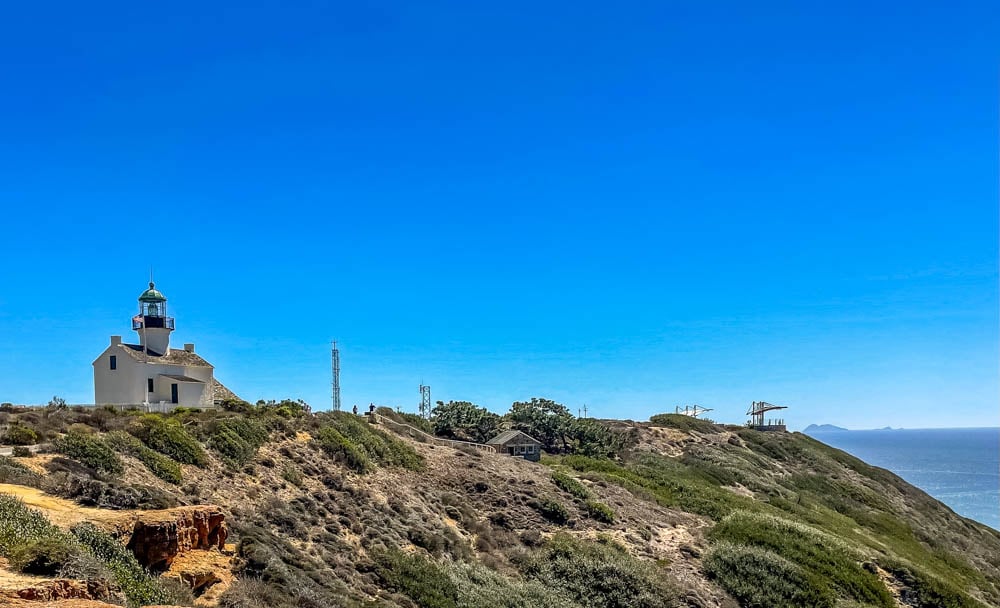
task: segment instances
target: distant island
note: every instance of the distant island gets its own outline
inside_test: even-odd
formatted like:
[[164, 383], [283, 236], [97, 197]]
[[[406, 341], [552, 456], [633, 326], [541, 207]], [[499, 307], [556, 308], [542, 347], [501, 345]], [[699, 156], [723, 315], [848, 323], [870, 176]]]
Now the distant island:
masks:
[[815, 433], [836, 432], [844, 432], [850, 430], [845, 428], [829, 424], [823, 424], [819, 425], [811, 424], [802, 431], [805, 434]]
[[[811, 424], [801, 431], [805, 434], [836, 432], [848, 432], [852, 430], [849, 429], [829, 424], [823, 424], [819, 425]], [[878, 429], [856, 429], [859, 430], [891, 431], [898, 430], [905, 430], [900, 428], [894, 428], [890, 426], [886, 426]]]

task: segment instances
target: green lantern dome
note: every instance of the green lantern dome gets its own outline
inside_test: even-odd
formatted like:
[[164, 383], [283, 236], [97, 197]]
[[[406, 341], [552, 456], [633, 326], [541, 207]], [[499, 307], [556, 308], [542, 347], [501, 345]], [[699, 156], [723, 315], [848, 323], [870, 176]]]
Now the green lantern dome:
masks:
[[166, 302], [167, 298], [159, 291], [155, 289], [154, 282], [149, 282], [149, 289], [143, 292], [138, 299], [139, 302], [144, 303], [159, 303]]

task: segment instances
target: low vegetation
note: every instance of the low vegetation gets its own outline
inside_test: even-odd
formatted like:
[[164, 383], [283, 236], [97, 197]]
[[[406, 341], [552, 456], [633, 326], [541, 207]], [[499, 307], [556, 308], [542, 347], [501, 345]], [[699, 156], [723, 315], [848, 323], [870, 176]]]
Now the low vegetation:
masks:
[[564, 473], [556, 471], [552, 473], [552, 479], [557, 487], [579, 499], [588, 499], [591, 493], [576, 479]]
[[172, 484], [180, 484], [182, 480], [182, 473], [180, 465], [170, 458], [148, 447], [135, 437], [122, 431], [115, 431], [107, 435], [107, 441], [109, 446], [121, 453], [134, 457], [144, 464], [147, 469], [157, 477]]
[[794, 563], [771, 551], [757, 547], [732, 545], [728, 543], [721, 543], [714, 548], [706, 558], [704, 565], [706, 573], [720, 584], [746, 608], [798, 608], [805, 606], [820, 608], [832, 608], [835, 604], [835, 596], [822, 578], [810, 574]]
[[251, 418], [237, 417], [232, 417], [215, 422], [209, 427], [207, 445], [220, 455], [224, 461], [233, 466], [241, 466], [251, 461], [256, 455], [261, 446], [266, 442], [269, 436], [269, 430], [260, 422]]
[[7, 429], [0, 438], [0, 443], [8, 445], [23, 446], [32, 445], [38, 443], [40, 436], [35, 430], [19, 422], [14, 422], [8, 425]]
[[72, 459], [76, 460], [93, 469], [107, 473], [116, 474], [123, 472], [124, 468], [121, 459], [103, 438], [74, 430], [57, 440], [54, 444], [56, 450]]
[[0, 493], [0, 555], [8, 559], [12, 567], [27, 574], [68, 577], [87, 576], [94, 578], [111, 577], [124, 593], [130, 606], [172, 603], [177, 597], [165, 589], [159, 579], [146, 571], [136, 560], [133, 554], [119, 541], [88, 524], [81, 525], [73, 529], [70, 535], [52, 524], [39, 512], [26, 506], [18, 498]]
[[565, 534], [557, 534], [539, 550], [521, 559], [518, 565], [523, 575], [540, 583], [548, 588], [560, 591], [579, 605], [588, 608], [664, 608], [677, 605], [678, 593], [668, 574], [655, 564], [632, 556], [626, 549], [604, 538], [596, 542], [584, 541]]
[[330, 412], [317, 415], [319, 428], [316, 434], [316, 440], [321, 449], [356, 472], [364, 473], [370, 470], [373, 465], [396, 467], [417, 471], [421, 470], [425, 467], [424, 459], [405, 441], [398, 439], [367, 423], [363, 419], [346, 412]]
[[[809, 589], [823, 591], [815, 598], [841, 596], [869, 605], [891, 608], [895, 605], [890, 595], [877, 576], [860, 566], [865, 557], [836, 537], [807, 525], [771, 515], [739, 511], [726, 517], [710, 531], [710, 538], [717, 542], [725, 542], [735, 546], [747, 546], [767, 551], [796, 566], [809, 584]], [[740, 571], [744, 565], [751, 564], [758, 566], [773, 565], [776, 561], [761, 558], [762, 553], [750, 552], [745, 555], [754, 558], [738, 562], [719, 560], [721, 564], [731, 565], [730, 571]], [[737, 548], [724, 552], [723, 556], [737, 556]]]
[[144, 569], [132, 553], [123, 544], [107, 534], [100, 531], [90, 524], [83, 524], [71, 530], [77, 541], [107, 569], [115, 582], [127, 598], [129, 606], [142, 606], [173, 603], [175, 596], [166, 589], [161, 580]]
[[664, 413], [651, 416], [649, 420], [651, 426], [672, 428], [686, 432], [695, 431], [708, 433], [721, 431], [721, 427], [709, 420], [702, 419], [680, 414], [674, 414]]
[[170, 458], [179, 463], [200, 466], [205, 466], [207, 462], [207, 456], [203, 447], [191, 434], [187, 432], [176, 418], [153, 414], [148, 414], [140, 417], [135, 425], [131, 426], [128, 430], [150, 448]]
[[588, 515], [592, 518], [603, 523], [609, 524], [614, 523], [615, 519], [614, 511], [606, 504], [596, 501], [587, 501], [584, 506]]
[[5, 483], [16, 484], [34, 487], [38, 487], [41, 481], [41, 476], [37, 473], [15, 459], [7, 456], [0, 456], [0, 483]]
[[564, 505], [556, 500], [551, 498], [547, 498], [538, 503], [537, 509], [541, 515], [551, 522], [562, 525], [568, 522], [570, 518], [570, 513]]

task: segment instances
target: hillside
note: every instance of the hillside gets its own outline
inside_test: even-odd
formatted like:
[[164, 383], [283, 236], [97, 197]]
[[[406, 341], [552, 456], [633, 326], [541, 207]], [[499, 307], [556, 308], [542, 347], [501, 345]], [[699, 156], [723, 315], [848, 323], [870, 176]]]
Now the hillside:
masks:
[[349, 414], [311, 414], [299, 404], [284, 401], [220, 412], [179, 411], [169, 417], [107, 410], [6, 410], [0, 414], [4, 443], [41, 444], [39, 454], [23, 449], [0, 461], [0, 604], [24, 606], [187, 605], [234, 607], [418, 606], [437, 607], [553, 606], [557, 607], [766, 606], [1000, 606], [1000, 533], [961, 517], [903, 480], [799, 433], [765, 433], [665, 414], [648, 423], [570, 421], [615, 449], [597, 449], [582, 431], [539, 464], [441, 442], [388, 419], [434, 430], [423, 422], [386, 412], [380, 425]]

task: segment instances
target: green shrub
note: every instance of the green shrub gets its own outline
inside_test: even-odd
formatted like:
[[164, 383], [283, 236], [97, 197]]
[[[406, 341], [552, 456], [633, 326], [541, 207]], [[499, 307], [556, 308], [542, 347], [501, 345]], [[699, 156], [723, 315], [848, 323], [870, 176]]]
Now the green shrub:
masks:
[[0, 555], [8, 557], [16, 550], [25, 544], [60, 535], [59, 529], [50, 523], [42, 513], [25, 505], [22, 501], [13, 495], [0, 493]]
[[552, 499], [545, 499], [539, 503], [537, 509], [542, 516], [554, 523], [561, 524], [565, 524], [569, 519], [570, 515], [566, 507], [557, 501]]
[[0, 483], [9, 483], [37, 487], [41, 480], [41, 476], [20, 462], [12, 458], [4, 456], [0, 456]]
[[33, 429], [24, 425], [16, 420], [10, 424], [0, 440], [0, 443], [23, 446], [36, 444], [39, 439], [39, 434]]
[[862, 555], [834, 536], [807, 525], [774, 516], [743, 511], [737, 511], [724, 519], [711, 530], [710, 537], [714, 542], [725, 542], [764, 549], [802, 568], [806, 576], [823, 581], [847, 597], [864, 603], [890, 608], [895, 604], [881, 580], [874, 574], [866, 571], [861, 567]]
[[715, 580], [746, 608], [797, 608], [803, 606], [819, 608], [832, 608], [835, 604], [835, 596], [829, 586], [822, 578], [807, 573], [804, 569], [768, 550], [759, 547], [739, 546], [728, 543], [722, 543], [713, 548], [705, 560], [704, 567], [709, 577]]
[[395, 466], [418, 471], [424, 468], [424, 459], [409, 444], [373, 427], [362, 418], [346, 412], [331, 412], [318, 415], [318, 420], [322, 426], [316, 436], [318, 442], [322, 449], [358, 472], [366, 472], [373, 463], [386, 466]]
[[356, 446], [339, 431], [332, 427], [323, 427], [317, 433], [315, 438], [322, 450], [347, 467], [359, 473], [364, 473], [370, 470], [371, 462], [365, 452]]
[[12, 456], [18, 458], [24, 458], [32, 456], [32, 452], [28, 447], [24, 446], [17, 446], [12, 449]]
[[700, 419], [681, 414], [674, 414], [665, 413], [654, 415], [650, 417], [650, 425], [653, 426], [673, 428], [683, 431], [696, 431], [708, 433], [721, 431], [721, 427], [708, 420]]
[[455, 562], [447, 566], [447, 572], [456, 589], [457, 605], [466, 608], [577, 608], [580, 606], [559, 589], [551, 589], [537, 580], [521, 580], [509, 578], [495, 571], [480, 565]]
[[563, 457], [560, 462], [580, 472], [599, 473], [601, 479], [621, 486], [642, 498], [652, 497], [657, 503], [670, 507], [679, 507], [684, 510], [713, 518], [718, 520], [737, 509], [755, 507], [751, 499], [737, 495], [721, 487], [717, 470], [653, 454], [642, 454], [623, 464], [607, 460], [576, 455]]
[[981, 604], [970, 597], [952, 584], [927, 574], [920, 569], [891, 560], [886, 563], [886, 569], [890, 572], [904, 585], [911, 590], [909, 598], [914, 606], [918, 608], [980, 608]]
[[157, 477], [172, 484], [180, 484], [182, 480], [182, 473], [180, 465], [168, 457], [153, 450], [145, 445], [138, 438], [121, 431], [115, 431], [106, 435], [106, 440], [109, 446], [120, 452], [137, 458], [152, 473]]
[[81, 553], [81, 547], [73, 538], [61, 533], [52, 533], [41, 538], [27, 542], [15, 548], [10, 552], [9, 559], [11, 565], [15, 570], [29, 574], [44, 576], [56, 576]]
[[304, 479], [302, 473], [298, 469], [293, 466], [287, 466], [283, 468], [281, 475], [284, 480], [297, 487], [302, 486]]
[[140, 417], [137, 425], [129, 429], [129, 432], [141, 440], [148, 447], [169, 457], [178, 463], [195, 465], [201, 467], [207, 465], [207, 456], [201, 444], [191, 436], [175, 418], [167, 418], [157, 414], [147, 414]]
[[585, 504], [585, 508], [589, 516], [598, 521], [609, 524], [615, 522], [615, 516], [614, 512], [610, 507], [603, 503], [595, 501], [587, 501]]
[[132, 552], [110, 535], [100, 531], [90, 523], [84, 523], [73, 528], [72, 533], [87, 550], [105, 565], [128, 600], [129, 606], [141, 606], [171, 603], [171, 595], [165, 590], [160, 581], [141, 566]]
[[385, 587], [392, 591], [405, 594], [422, 608], [457, 608], [458, 591], [454, 583], [445, 571], [434, 562], [418, 555], [409, 555], [397, 550], [388, 550], [374, 555], [376, 567], [375, 571]]
[[676, 589], [669, 581], [667, 573], [657, 566], [630, 555], [624, 548], [604, 539], [594, 542], [579, 540], [567, 534], [557, 534], [535, 553], [520, 559], [517, 565], [524, 575], [541, 583], [549, 589], [560, 591], [585, 608], [666, 608], [674, 605], [678, 596]]
[[237, 417], [224, 419], [216, 423], [209, 433], [208, 446], [220, 454], [225, 462], [235, 467], [242, 466], [254, 459], [259, 449], [267, 440], [269, 436], [268, 430], [259, 422], [247, 418]]
[[561, 472], [552, 472], [552, 479], [556, 486], [568, 493], [580, 499], [586, 499], [590, 497], [589, 491], [576, 479]]
[[73, 431], [58, 439], [54, 444], [57, 451], [94, 469], [114, 474], [122, 473], [124, 468], [120, 458], [101, 438]]

